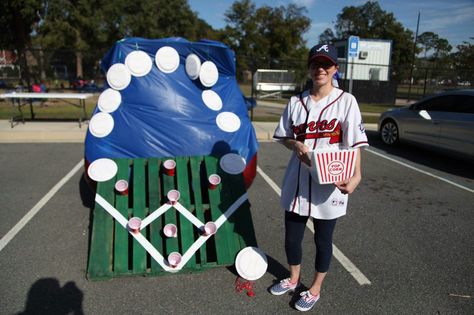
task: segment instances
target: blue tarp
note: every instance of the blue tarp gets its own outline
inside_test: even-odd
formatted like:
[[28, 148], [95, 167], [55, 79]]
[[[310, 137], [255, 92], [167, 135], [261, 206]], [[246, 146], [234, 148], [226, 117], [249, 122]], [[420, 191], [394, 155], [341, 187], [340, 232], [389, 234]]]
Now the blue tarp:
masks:
[[[96, 137], [88, 130], [85, 143], [85, 159], [90, 163], [99, 158], [174, 157], [182, 156], [213, 155], [219, 157], [229, 152], [238, 153], [248, 162], [253, 158], [257, 151], [258, 145], [253, 127], [249, 119], [245, 101], [236, 80], [235, 56], [233, 51], [223, 43], [207, 40], [191, 42], [182, 38], [149, 39], [137, 38], [127, 38], [116, 43], [107, 53], [100, 64], [105, 74], [111, 66], [118, 63], [124, 64], [128, 54], [136, 50], [145, 52], [153, 61], [152, 69], [144, 76], [132, 76], [129, 85], [120, 91], [122, 101], [117, 109], [110, 113], [114, 123], [112, 131], [104, 137]], [[217, 67], [219, 76], [217, 82], [212, 87], [204, 87], [198, 79], [192, 80], [188, 75], [185, 68], [185, 60], [190, 53], [197, 55], [202, 63], [212, 61]], [[158, 50], [166, 45], [173, 48], [179, 53], [179, 66], [173, 73], [167, 73], [160, 71], [155, 62], [155, 56]], [[240, 128], [232, 132], [222, 130], [216, 123], [217, 116], [225, 111], [237, 115], [240, 121]], [[222, 101], [222, 108], [218, 110], [210, 109], [203, 101], [202, 92], [209, 89], [217, 93]], [[97, 105], [92, 115], [99, 114], [100, 110]], [[110, 87], [106, 84], [105, 89]]]

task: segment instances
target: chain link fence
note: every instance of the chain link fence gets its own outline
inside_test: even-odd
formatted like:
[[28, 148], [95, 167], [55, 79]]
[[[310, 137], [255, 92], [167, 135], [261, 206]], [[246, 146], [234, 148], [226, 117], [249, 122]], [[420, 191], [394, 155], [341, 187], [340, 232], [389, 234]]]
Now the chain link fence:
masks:
[[[375, 64], [349, 63], [344, 60], [339, 61], [340, 85], [344, 90], [348, 91], [350, 87], [350, 76], [352, 72], [352, 92], [361, 102], [376, 103], [394, 103], [396, 99], [410, 99], [415, 100], [434, 93], [449, 89], [472, 88], [474, 81], [474, 69], [467, 67], [460, 72], [450, 67], [433, 64], [415, 65], [411, 71], [412, 65], [381, 65]], [[106, 52], [95, 50], [89, 51], [32, 49], [25, 52], [24, 63], [18, 61], [18, 53], [9, 54], [9, 58], [4, 54], [0, 54], [0, 68], [0, 88], [7, 89], [22, 88], [28, 91], [34, 83], [43, 83], [50, 90], [62, 89], [100, 91], [105, 81], [105, 75], [100, 68], [100, 61]], [[308, 75], [306, 59], [274, 59], [266, 57], [254, 58], [243, 56], [239, 60], [246, 64], [245, 70], [237, 62], [237, 79], [243, 85], [252, 86], [257, 69], [265, 69], [276, 70], [280, 77], [283, 69], [290, 75], [292, 83], [295, 87], [293, 94], [307, 87]]]

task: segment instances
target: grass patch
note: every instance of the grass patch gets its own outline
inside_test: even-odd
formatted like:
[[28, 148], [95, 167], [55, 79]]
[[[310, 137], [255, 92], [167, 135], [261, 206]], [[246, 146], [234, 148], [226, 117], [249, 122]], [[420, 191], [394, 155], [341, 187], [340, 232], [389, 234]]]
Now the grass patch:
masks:
[[371, 104], [361, 103], [363, 104], [359, 104], [359, 107], [361, 112], [374, 113], [382, 113], [391, 108], [393, 108], [396, 106], [392, 104]]
[[[33, 110], [35, 114], [35, 118], [42, 119], [78, 119], [82, 114], [82, 108], [74, 106], [61, 100], [53, 99], [55, 100], [48, 100], [42, 104], [39, 102], [33, 102]], [[19, 115], [18, 106], [12, 107], [11, 100], [0, 101], [0, 119], [11, 119], [12, 114]], [[86, 113], [89, 119], [96, 105], [98, 97], [98, 94], [86, 100]], [[30, 106], [27, 104], [21, 107], [25, 119], [31, 119]], [[71, 100], [74, 104], [79, 104], [79, 102], [75, 100]]]
[[379, 117], [377, 116], [368, 116], [362, 115], [362, 119], [365, 124], [374, 123], [378, 123], [378, 121]]

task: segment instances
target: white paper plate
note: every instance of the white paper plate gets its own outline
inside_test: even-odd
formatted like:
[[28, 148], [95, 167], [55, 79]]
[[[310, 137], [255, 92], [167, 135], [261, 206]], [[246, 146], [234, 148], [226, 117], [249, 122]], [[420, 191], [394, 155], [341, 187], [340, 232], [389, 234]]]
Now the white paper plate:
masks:
[[237, 154], [233, 153], [229, 153], [221, 157], [219, 164], [220, 162], [220, 167], [227, 173], [234, 175], [239, 174], [243, 172], [246, 166], [246, 162], [244, 158]]
[[100, 94], [98, 101], [98, 105], [99, 109], [103, 112], [109, 113], [113, 112], [120, 106], [121, 102], [121, 96], [120, 92], [115, 90], [111, 88], [108, 88]]
[[139, 77], [147, 75], [150, 71], [152, 67], [152, 61], [148, 54], [142, 51], [133, 51], [127, 55], [125, 60], [125, 64], [133, 76]]
[[107, 82], [110, 87], [116, 90], [120, 90], [124, 89], [130, 84], [131, 78], [131, 74], [127, 67], [123, 64], [121, 63], [117, 63], [113, 65], [108, 69], [106, 77], [107, 77]]
[[219, 95], [215, 92], [211, 90], [204, 90], [202, 93], [202, 99], [206, 106], [211, 109], [217, 111], [221, 110], [223, 104], [221, 99]]
[[259, 248], [253, 247], [246, 247], [239, 252], [236, 258], [235, 262], [235, 266], [238, 273], [241, 277], [247, 280], [252, 281], [256, 280], [262, 277], [265, 273], [267, 269], [268, 265], [266, 255]]
[[188, 76], [193, 80], [197, 79], [199, 77], [201, 65], [201, 62], [198, 56], [194, 54], [191, 54], [187, 56], [185, 63], [185, 69]]
[[165, 46], [160, 48], [157, 52], [155, 56], [155, 61], [157, 66], [162, 72], [167, 73], [172, 73], [178, 68], [180, 60], [178, 52], [173, 48], [169, 46]]
[[93, 136], [101, 138], [107, 136], [112, 131], [114, 126], [114, 122], [113, 118], [110, 114], [103, 112], [99, 112], [94, 115], [91, 119], [89, 123], [89, 130]]
[[238, 130], [240, 128], [241, 124], [239, 117], [235, 114], [231, 112], [223, 112], [219, 114], [218, 114], [216, 118], [216, 123], [218, 127], [222, 130], [226, 132], [234, 132]]
[[106, 181], [112, 179], [116, 174], [118, 169], [117, 165], [113, 160], [106, 158], [102, 158], [96, 160], [89, 165], [88, 171], [88, 175], [91, 179], [95, 181], [100, 182]]
[[218, 75], [218, 70], [216, 66], [213, 62], [209, 61], [205, 61], [201, 66], [199, 76], [199, 78], [203, 86], [207, 87], [211, 87], [218, 81], [219, 73]]

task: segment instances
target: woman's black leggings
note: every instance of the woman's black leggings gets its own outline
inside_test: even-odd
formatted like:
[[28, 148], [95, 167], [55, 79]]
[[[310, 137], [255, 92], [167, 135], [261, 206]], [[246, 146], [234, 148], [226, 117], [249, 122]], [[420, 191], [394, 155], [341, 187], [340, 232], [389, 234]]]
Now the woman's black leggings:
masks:
[[[285, 211], [285, 248], [288, 265], [297, 265], [301, 264], [302, 256], [302, 244], [306, 223], [309, 218], [308, 216], [301, 216], [291, 212]], [[328, 272], [329, 267], [332, 256], [332, 237], [337, 219], [328, 220], [314, 219], [313, 217], [314, 231], [315, 229], [314, 240], [316, 247], [315, 270], [318, 272]]]

